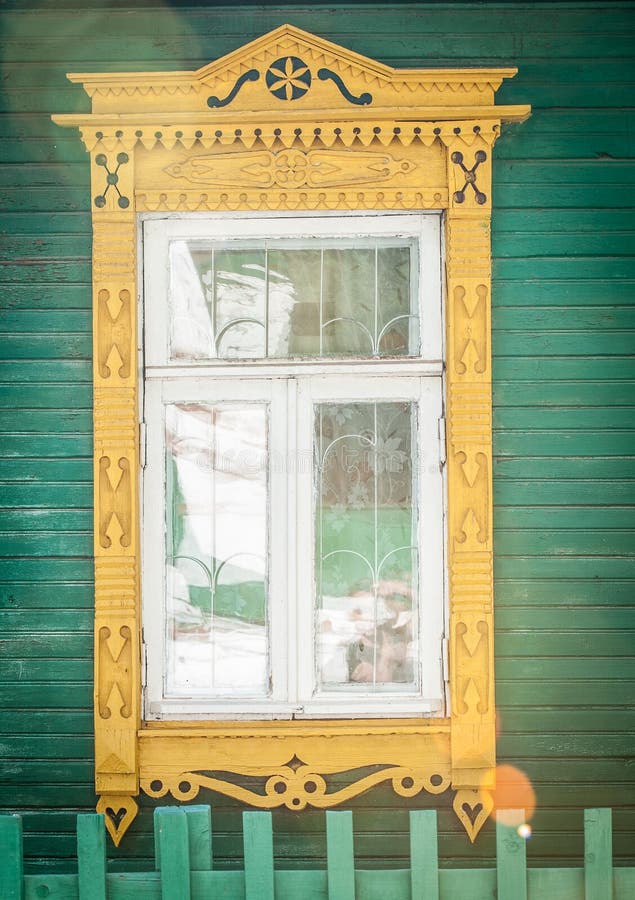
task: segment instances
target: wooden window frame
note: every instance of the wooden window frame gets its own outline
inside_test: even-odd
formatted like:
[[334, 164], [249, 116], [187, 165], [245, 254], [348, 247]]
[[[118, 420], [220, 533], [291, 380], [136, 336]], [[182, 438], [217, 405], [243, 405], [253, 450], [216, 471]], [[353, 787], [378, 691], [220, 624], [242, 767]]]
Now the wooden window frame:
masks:
[[[445, 683], [442, 668], [445, 580], [444, 516], [445, 480], [441, 452], [443, 358], [441, 272], [441, 216], [431, 212], [326, 214], [320, 212], [284, 214], [269, 211], [245, 213], [156, 214], [142, 220], [143, 274], [143, 410], [147, 448], [142, 480], [142, 628], [146, 666], [142, 715], [145, 720], [284, 719], [441, 716], [445, 710]], [[163, 696], [167, 652], [164, 619], [158, 611], [165, 594], [164, 518], [156, 512], [166, 506], [166, 482], [163, 403], [260, 399], [266, 397], [276, 421], [268, 436], [273, 467], [268, 467], [271, 490], [269, 496], [271, 573], [269, 622], [273, 693], [256, 697], [233, 696]], [[417, 582], [427, 588], [416, 591], [417, 688], [365, 693], [359, 683], [353, 692], [323, 688], [314, 695], [312, 672], [316, 660], [312, 652], [295, 653], [295, 648], [316, 639], [310, 606], [300, 602], [313, 596], [314, 547], [312, 494], [312, 403], [406, 399], [417, 406], [414, 497], [417, 514]], [[336, 243], [377, 238], [385, 241], [398, 236], [417, 242], [409, 308], [416, 317], [419, 349], [413, 356], [340, 358], [320, 357], [169, 359], [170, 245], [172, 241], [251, 241], [268, 240], [273, 248], [280, 241], [321, 236]]]
[[[493, 634], [490, 312], [490, 237], [492, 149], [503, 121], [524, 121], [530, 106], [494, 106], [494, 92], [516, 69], [392, 69], [287, 24], [197, 71], [73, 74], [92, 99], [92, 113], [53, 116], [59, 125], [78, 127], [90, 157], [93, 234], [95, 551], [95, 785], [112, 839], [117, 845], [137, 814], [137, 794], [190, 801], [203, 789], [216, 790], [257, 808], [326, 808], [341, 804], [380, 783], [389, 783], [399, 797], [454, 790], [453, 807], [472, 842], [491, 811], [495, 769]], [[142, 722], [142, 682], [139, 511], [140, 434], [137, 351], [137, 216], [142, 213], [241, 210], [367, 210], [443, 210], [446, 272], [446, 374], [449, 713], [445, 718], [261, 721]]]

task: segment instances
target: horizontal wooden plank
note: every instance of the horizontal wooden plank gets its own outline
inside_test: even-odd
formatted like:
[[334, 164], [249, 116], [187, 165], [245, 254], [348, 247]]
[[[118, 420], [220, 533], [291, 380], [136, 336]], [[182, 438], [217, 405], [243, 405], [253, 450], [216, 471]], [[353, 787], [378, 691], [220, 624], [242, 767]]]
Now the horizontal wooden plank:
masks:
[[[524, 206], [531, 208], [630, 208], [629, 190], [615, 184], [597, 185], [570, 184], [566, 185], [544, 185], [527, 181], [501, 184], [494, 181], [492, 192], [492, 203], [499, 208]], [[7, 189], [0, 191], [0, 202], [8, 202], [8, 208], [13, 209], [16, 200]], [[41, 189], [42, 197], [38, 199], [43, 208], [51, 202], [46, 199], [51, 189]], [[70, 205], [64, 208], [74, 208]]]
[[[44, 216], [29, 211], [11, 214], [4, 213], [0, 222], [0, 233], [18, 239], [24, 239], [27, 235], [47, 242], [56, 240], [58, 236], [78, 235], [81, 239], [90, 238], [92, 232], [90, 210], [78, 213], [56, 213]], [[31, 158], [22, 141], [18, 146], [22, 146], [22, 154], [17, 162]], [[85, 165], [88, 161], [87, 154], [82, 150], [80, 159]], [[72, 140], [73, 145], [78, 143], [74, 136]]]
[[[0, 431], [8, 435], [11, 441], [14, 434], [65, 434], [92, 434], [92, 414], [88, 409], [74, 410], [64, 408], [60, 403], [60, 407], [54, 411], [24, 408], [7, 410], [0, 409]], [[60, 401], [64, 397], [60, 389]], [[65, 385], [67, 394], [70, 386]]]
[[27, 806], [48, 806], [63, 809], [70, 805], [84, 808], [88, 810], [94, 809], [95, 798], [93, 777], [89, 782], [74, 782], [69, 778], [66, 782], [54, 784], [42, 783], [38, 786], [34, 784], [24, 784], [17, 793], [15, 783], [0, 784], [0, 807], [9, 808], [14, 808], [17, 800], [20, 808]]
[[4, 338], [0, 344], [0, 359], [84, 359], [91, 359], [91, 336], [87, 333], [67, 333], [63, 334], [51, 333], [42, 333], [38, 334], [15, 334]]
[[[559, 504], [580, 505], [606, 504], [631, 505], [635, 503], [635, 479], [612, 480], [584, 479], [554, 479], [550, 478], [525, 480], [508, 478], [494, 481], [494, 502], [499, 506], [512, 505], [551, 506]], [[571, 453], [584, 441], [578, 435], [588, 436], [588, 432], [554, 432], [531, 433], [526, 438], [528, 452], [534, 452], [534, 443], [541, 440], [553, 450], [553, 445], [559, 446], [562, 454], [566, 457], [567, 447]], [[519, 431], [506, 433], [501, 440], [496, 442], [497, 452], [520, 455], [523, 434]], [[625, 432], [622, 447], [626, 450], [630, 441], [631, 447], [635, 437]], [[591, 453], [595, 442], [590, 438], [587, 448]], [[600, 438], [610, 445], [610, 435]]]
[[561, 356], [552, 357], [514, 356], [498, 356], [493, 359], [494, 380], [514, 381], [543, 380], [547, 382], [557, 380], [595, 381], [600, 380], [612, 381], [621, 379], [632, 380], [635, 374], [635, 360], [630, 355], [617, 357], [587, 357], [582, 368], [578, 359]]
[[[64, 366], [74, 366], [89, 371], [90, 361], [51, 360], [43, 361], [21, 361], [20, 365], [47, 368], [54, 377], [57, 367], [63, 369], [59, 374], [59, 381], [39, 382], [34, 377], [31, 383], [20, 383], [10, 382], [8, 386], [0, 378], [0, 412], [4, 408], [12, 412], [0, 413], [7, 416], [7, 420], [19, 410], [20, 417], [24, 410], [64, 409], [71, 415], [70, 408], [88, 411], [92, 409], [92, 383], [84, 378], [75, 382], [64, 381]], [[32, 419], [38, 419], [33, 414]]]
[[4, 556], [36, 556], [40, 557], [61, 556], [77, 556], [84, 557], [92, 553], [93, 547], [93, 532], [77, 532], [49, 531], [47, 532], [38, 532], [33, 534], [0, 532], [0, 545]]
[[18, 681], [44, 681], [48, 679], [52, 682], [68, 681], [91, 682], [93, 677], [92, 665], [90, 660], [82, 659], [58, 659], [54, 657], [50, 659], [18, 660], [9, 660], [3, 668], [1, 681], [5, 682]]
[[508, 278], [495, 278], [492, 288], [492, 296], [494, 308], [511, 305], [544, 307], [570, 305], [578, 306], [589, 305], [599, 306], [624, 305], [632, 302], [635, 279], [593, 279], [577, 276], [571, 278], [537, 279], [530, 276], [523, 279], [514, 279], [514, 272], [510, 272]]
[[[619, 160], [597, 158], [592, 161], [569, 160], [565, 161], [558, 160], [535, 162], [508, 160], [499, 160], [495, 167], [495, 183], [501, 190], [508, 184], [517, 184], [526, 182], [532, 185], [539, 184], [545, 187], [552, 185], [592, 185], [596, 186], [613, 184], [622, 185], [625, 189], [635, 178], [635, 159]], [[44, 182], [46, 167], [42, 166], [35, 170], [36, 178], [41, 171], [41, 183], [55, 183], [55, 178]]]
[[92, 318], [90, 309], [82, 310], [48, 309], [50, 310], [3, 310], [0, 314], [0, 331], [9, 334], [49, 333], [90, 332], [92, 328]]
[[[7, 635], [11, 633], [32, 631], [32, 633], [39, 632], [43, 635], [67, 632], [69, 634], [87, 632], [92, 628], [92, 610], [65, 609], [57, 610], [53, 618], [51, 611], [42, 606], [41, 608], [23, 609], [18, 608], [0, 609], [0, 634]], [[55, 658], [56, 654], [52, 652], [49, 657]], [[75, 654], [80, 657], [85, 654]]]
[[[35, 163], [25, 160], [21, 163], [0, 165], [0, 187], [4, 187], [28, 189], [51, 186], [58, 186], [64, 182], [72, 184], [75, 189], [82, 187], [85, 191], [90, 188], [90, 171], [85, 159], [76, 163], [63, 162], [52, 164], [43, 164]], [[5, 253], [5, 249], [11, 249], [12, 245], [10, 240], [8, 248], [3, 247], [2, 258], [6, 258], [10, 255]], [[34, 251], [35, 237], [28, 243]], [[70, 255], [79, 256], [77, 250]], [[32, 255], [26, 252], [27, 257]]]
[[53, 457], [74, 457], [91, 455], [93, 446], [91, 432], [82, 434], [78, 432], [73, 434], [53, 434], [40, 433], [14, 434], [8, 433], [0, 450], [2, 455], [10, 457], [28, 457], [32, 458]]
[[63, 581], [59, 580], [55, 582], [23, 582], [15, 581], [9, 584], [0, 583], [0, 608], [18, 608], [23, 610], [28, 608], [65, 609], [80, 609], [91, 610], [94, 605], [94, 586], [92, 581], [83, 583]]
[[60, 510], [31, 510], [9, 511], [3, 513], [2, 522], [4, 530], [18, 533], [25, 532], [52, 531], [56, 527], [66, 532], [84, 532], [93, 528], [93, 512], [91, 508], [86, 509]]
[[[611, 634], [611, 628], [621, 633], [625, 629], [635, 629], [635, 605], [631, 608], [603, 606], [578, 608], [572, 597], [567, 598], [565, 593], [560, 610], [557, 598], [548, 606], [503, 606], [498, 611], [496, 624], [499, 631], [507, 630], [521, 632], [526, 629], [536, 630], [543, 629], [554, 634], [560, 632], [563, 636], [563, 645], [569, 646], [575, 635], [579, 635], [580, 640], [590, 645], [594, 639], [611, 641], [615, 640], [614, 647], [623, 646], [633, 636], [624, 634]], [[566, 610], [568, 627], [563, 621], [562, 610]], [[497, 647], [498, 654], [502, 653], [502, 647]], [[545, 637], [545, 646], [550, 638]], [[593, 655], [603, 655], [599, 652]], [[537, 656], [544, 655], [538, 652]]]
[[499, 577], [512, 577], [522, 579], [541, 578], [605, 579], [635, 579], [635, 569], [632, 560], [622, 558], [616, 559], [597, 557], [586, 559], [582, 557], [533, 557], [516, 555], [507, 557], [503, 556], [497, 557], [496, 570]]
[[[538, 611], [534, 609], [531, 615], [521, 619], [518, 609], [511, 610], [507, 608], [498, 612], [496, 633], [497, 637], [496, 654], [500, 657], [557, 657], [580, 656], [588, 661], [588, 677], [595, 677], [593, 662], [595, 656], [609, 656], [622, 658], [622, 669], [619, 678], [630, 681], [635, 688], [635, 660], [633, 653], [635, 629], [621, 631], [619, 627], [620, 618], [612, 611], [604, 611], [605, 630], [547, 631], [538, 621]], [[557, 630], [557, 622], [562, 622], [562, 609], [559, 617], [553, 616], [553, 624]], [[635, 614], [631, 611], [630, 620], [632, 625]]]
[[[45, 682], [15, 683], [10, 685], [0, 682], [0, 700], [5, 708], [27, 709], [34, 708], [50, 708], [54, 709], [77, 708], [91, 708], [93, 700], [92, 684], [87, 682], [63, 682], [52, 684]], [[30, 762], [15, 761], [10, 764], [10, 770], [5, 771], [6, 775], [12, 774], [17, 777], [26, 778], [26, 768], [31, 766]], [[57, 780], [64, 776], [63, 765], [58, 772], [50, 771], [47, 777], [52, 780]], [[87, 762], [82, 761], [74, 763], [82, 771], [88, 767]], [[85, 776], [83, 773], [79, 780], [84, 780]], [[41, 779], [44, 774], [41, 770], [39, 777]]]
[[0, 736], [0, 755], [4, 760], [29, 758], [41, 760], [48, 759], [56, 759], [63, 760], [68, 759], [83, 760], [92, 758], [94, 750], [94, 740], [91, 734], [82, 735], [69, 733], [67, 735], [25, 736], [7, 738]]
[[[584, 235], [594, 237], [602, 247], [602, 252], [606, 252], [607, 244], [610, 249], [614, 234], [633, 232], [632, 214], [627, 210], [588, 209], [582, 210], [549, 210], [493, 209], [492, 214], [492, 223], [491, 228], [493, 247], [501, 252], [506, 248], [502, 245], [518, 236], [522, 237], [536, 234], [546, 239], [547, 250], [551, 248], [551, 241], [560, 237], [575, 239]], [[20, 224], [20, 217], [16, 217], [16, 229], [21, 233], [27, 231]], [[606, 236], [607, 242], [599, 240], [598, 229]], [[56, 231], [72, 230], [59, 227]], [[502, 145], [497, 142], [496, 150]]]
[[[228, 36], [213, 26], [198, 33], [195, 40], [188, 28], [186, 35], [179, 28], [166, 34], [156, 34], [154, 27], [134, 36], [128, 36], [127, 24], [117, 27], [117, 16], [111, 10], [91, 23], [91, 16], [80, 30], [72, 28], [70, 37], [63, 36], [57, 28], [36, 42], [20, 30], [12, 36], [6, 58], [8, 62], [60, 60], [72, 48], [69, 62], [93, 62], [97, 70], [113, 69], [113, 40], [116, 39], [117, 53], [121, 60], [135, 61], [130, 69], [143, 65], [158, 69], [167, 47], [176, 67], [181, 68], [185, 59], [196, 68], [259, 36], [271, 27], [272, 18], [268, 17], [269, 27], [254, 28], [254, 20], [249, 20], [243, 32]], [[591, 41], [588, 32], [567, 32], [567, 40], [563, 42], [561, 29], [520, 33], [511, 21], [509, 30], [500, 30], [500, 23], [490, 20], [489, 27], [476, 33], [464, 25], [457, 28], [456, 21], [437, 32], [429, 32], [426, 27], [420, 27], [425, 37], [426, 57], [429, 62], [435, 59], [456, 58], [458, 46], [462, 57], [479, 66], [481, 59], [500, 60], [553, 57], [581, 59], [630, 57], [629, 33], [605, 26], [606, 30], [596, 27]], [[395, 65], [412, 66], [420, 57], [420, 46], [416, 39], [417, 31], [411, 35], [408, 22], [398, 25], [389, 20], [383, 33], [376, 33], [375, 28], [365, 28], [369, 16], [360, 16], [358, 6], [355, 15], [338, 20], [339, 28], [333, 29], [334, 20], [326, 19], [317, 11], [304, 15], [294, 12], [294, 22], [363, 55]], [[76, 38], [78, 34], [90, 35], [90, 40]], [[348, 22], [348, 27], [341, 28], [341, 21]], [[66, 27], [67, 17], [61, 21]]]
[[[501, 719], [501, 734], [558, 734], [571, 735], [578, 732], [589, 733], [598, 737], [600, 732], [613, 733], [630, 733], [635, 726], [635, 711], [632, 707], [618, 708], [609, 706], [596, 708], [591, 712], [583, 706], [577, 706], [568, 710], [559, 709], [525, 709], [509, 708], [497, 702], [497, 712]], [[629, 814], [635, 821], [635, 808], [629, 808]]]
[[34, 559], [4, 560], [0, 558], [0, 582], [15, 581], [49, 582], [54, 581], [72, 581], [84, 583], [91, 580], [93, 576], [93, 562], [91, 557], [84, 560], [70, 559]]
[[[17, 234], [13, 232], [4, 235], [2, 243], [2, 259], [8, 261], [22, 258], [35, 259], [56, 259], [60, 257], [71, 257], [90, 258], [92, 250], [92, 237], [89, 229], [86, 233], [57, 233], [44, 231], [39, 234]], [[0, 166], [0, 173], [12, 167]], [[14, 167], [19, 170], [20, 166]]]
[[514, 735], [504, 733], [498, 738], [497, 751], [501, 759], [522, 757], [529, 749], [533, 758], [547, 758], [564, 756], [575, 761], [579, 758], [592, 757], [614, 758], [624, 759], [630, 756], [632, 751], [632, 732], [624, 733], [594, 733], [582, 734], [578, 732], [572, 735], [563, 734], [549, 735], [551, 734]]
[[[541, 132], [528, 133], [524, 130], [527, 122], [520, 125], [504, 125], [501, 138], [497, 143], [495, 151], [497, 159], [524, 159], [535, 161], [539, 159], [553, 160], [612, 158], [617, 159], [633, 157], [632, 136], [618, 125], [615, 130], [611, 129], [604, 130], [596, 125], [579, 129], [574, 135], [567, 131]], [[526, 96], [530, 95], [529, 87]]]
[[72, 309], [91, 310], [91, 285], [88, 281], [78, 284], [66, 284], [62, 283], [41, 285], [25, 284], [9, 284], [0, 280], [0, 291], [2, 292], [4, 309], [28, 310], [49, 309]]
[[[76, 188], [72, 185], [64, 187], [41, 188], [35, 191], [26, 192], [21, 189], [4, 188], [0, 190], [0, 208], [5, 209], [10, 212], [30, 211], [39, 212], [82, 212], [90, 208], [91, 200], [88, 190], [84, 188]], [[7, 276], [2, 275], [2, 281]]]
[[[92, 373], [90, 365], [83, 361], [60, 361], [53, 363], [29, 360], [22, 362], [17, 361], [5, 362], [0, 362], [0, 383], [15, 385], [10, 390], [26, 387], [28, 382], [34, 382], [38, 390], [42, 389], [43, 384], [54, 383], [59, 384], [59, 389], [68, 391], [72, 383], [74, 391], [78, 389], [74, 386], [79, 383], [92, 384]], [[22, 402], [22, 406], [29, 408], [29, 404]]]
[[[562, 37], [562, 20], [564, 7], [568, 31], [593, 34], [599, 23], [592, 4], [550, 3], [538, 4], [539, 15], [536, 15], [536, 4], [525, 2], [512, 4], [484, 2], [477, 5], [462, 4], [459, 27], [451, 3], [409, 3], [402, 0], [387, 7], [351, 2], [337, 3], [341, 17], [352, 14], [360, 36], [375, 34], [381, 35], [392, 29], [414, 35], [455, 33], [460, 36], [463, 29], [475, 34], [489, 33], [493, 28], [526, 34], [554, 34]], [[98, 25], [117, 36], [119, 27], [125, 24], [131, 36], [140, 37], [157, 34], [168, 37], [175, 33], [189, 35], [203, 33], [211, 28], [219, 35], [235, 40], [237, 48], [245, 39], [245, 31], [264, 32], [272, 28], [279, 18], [275, 10], [278, 5], [267, 0], [232, 6], [224, 0], [208, 2], [202, 7], [193, 3], [174, 2], [174, 8], [187, 7], [189, 16], [159, 19], [143, 6], [156, 7], [152, 0], [138, 0], [133, 8], [111, 8], [107, 17], [99, 0], [84, 2], [82, 8], [86, 10], [86, 25], [69, 21], [69, 16], [61, 11], [68, 7], [75, 8], [77, 3], [66, 0], [55, 9], [47, 8], [40, 13], [42, 20], [35, 25], [32, 33], [21, 13], [13, 11], [6, 13], [8, 32], [13, 36], [27, 29], [35, 41], [49, 38], [53, 27], [62, 28], [62, 34], [75, 42], [88, 29]], [[320, 31], [327, 24], [351, 25], [350, 20], [341, 21], [329, 9], [323, 10], [320, 6], [333, 7], [327, 0], [294, 3], [294, 11], [301, 19], [298, 27]], [[608, 32], [621, 30], [629, 20], [629, 7], [615, 2], [604, 5], [601, 30]], [[541, 71], [552, 71], [546, 66]]]
[[[567, 680], [546, 683], [543, 679], [520, 681], [499, 679], [496, 684], [496, 692], [497, 702], [508, 707], [575, 707], [582, 703], [589, 707], [597, 706], [626, 705], [632, 702], [634, 683], [612, 680], [571, 681]], [[606, 774], [598, 769], [595, 775], [595, 781], [599, 787], [606, 778]], [[559, 777], [565, 784], [571, 776], [572, 772], [563, 769]], [[596, 801], [586, 800], [584, 802], [608, 802], [605, 795], [602, 799], [602, 791], [598, 789]], [[620, 766], [624, 777], [624, 762]], [[577, 770], [574, 777], [579, 780]], [[618, 781], [620, 776], [615, 776]]]
[[[492, 254], [494, 259], [528, 257], [534, 258], [567, 256], [572, 257], [597, 257], [627, 255], [631, 253], [635, 240], [635, 234], [631, 231], [612, 231], [607, 234], [601, 231], [602, 226], [599, 222], [595, 233], [577, 232], [574, 228], [569, 232], [551, 232], [525, 231], [520, 227], [514, 231], [498, 231], [492, 238]], [[550, 210], [550, 212], [570, 212], [570, 210]]]
[[493, 328], [499, 332], [509, 331], [574, 332], [582, 330], [600, 331], [606, 329], [618, 329], [635, 330], [635, 304], [622, 306], [615, 304], [609, 308], [603, 305], [596, 307], [577, 307], [570, 305], [538, 309], [516, 305], [507, 307], [497, 306], [493, 311]]
[[[512, 458], [502, 457], [494, 457], [494, 471], [496, 479], [514, 478], [525, 480], [536, 478], [540, 480], [568, 478], [580, 479], [587, 478], [626, 479], [633, 476], [634, 456], [614, 457], [597, 457], [582, 456], [569, 458], [537, 457]], [[612, 522], [614, 527], [628, 527], [629, 521], [613, 520], [614, 515], [623, 515], [618, 509], [607, 510], [609, 518], [604, 524]], [[567, 512], [554, 506], [554, 514], [559, 516]], [[602, 519], [595, 515], [594, 522], [599, 523]], [[626, 510], [626, 516], [632, 515]]]
[[[578, 556], [635, 556], [635, 529], [623, 530], [616, 529], [591, 532], [585, 529], [558, 530], [548, 527], [540, 529], [513, 529], [499, 528], [497, 532], [497, 553], [507, 555], [515, 554], [544, 556], [551, 555], [565, 556], [569, 555]], [[633, 484], [633, 499], [635, 502], [635, 478]]]
[[[93, 651], [93, 639], [92, 628], [86, 628], [72, 632], [67, 632], [51, 629], [47, 632], [37, 633], [18, 632], [5, 634], [0, 639], [0, 646], [5, 659], [16, 658], [20, 659], [51, 658], [91, 658]], [[57, 610], [54, 615], [48, 610], [49, 620], [57, 619]]]
[[[501, 679], [522, 681], [527, 679], [546, 678], [581, 680], [588, 679], [590, 675], [602, 679], [619, 679], [630, 674], [635, 680], [635, 664], [621, 656], [595, 657], [552, 657], [544, 655], [532, 657], [496, 655], [496, 676]], [[536, 741], [539, 735], [534, 735], [531, 742], [532, 749], [537, 746]], [[635, 720], [631, 720], [631, 726], [635, 726]], [[60, 667], [60, 672], [66, 671]], [[581, 751], [580, 755], [587, 755]]]
[[[606, 408], [602, 406], [594, 406], [570, 407], [563, 405], [556, 408], [546, 408], [539, 406], [525, 406], [521, 404], [517, 407], [499, 407], [494, 410], [494, 428], [504, 430], [561, 430], [615, 428], [628, 428], [635, 425], [635, 408], [631, 404], [615, 408]], [[518, 400], [523, 399], [522, 394]], [[631, 403], [635, 398], [634, 393]]]
[[[93, 709], [89, 710], [31, 710], [27, 711], [13, 710], [7, 710], [3, 715], [0, 726], [2, 734], [20, 735], [31, 736], [35, 733], [48, 736], [83, 735], [92, 735], [93, 727]], [[69, 801], [67, 807], [71, 805]]]
[[[506, 430], [494, 432], [494, 452], [498, 455], [509, 456], [521, 456], [525, 454], [533, 457], [546, 456], [583, 456], [590, 455], [623, 457], [633, 455], [634, 431], [618, 430], [595, 431], [578, 429], [571, 431], [539, 431], [527, 432]], [[588, 486], [589, 495], [579, 497], [579, 502], [583, 504], [596, 502], [593, 497], [604, 496], [603, 502], [609, 502], [608, 497], [611, 492], [611, 482], [596, 488]], [[617, 498], [614, 502], [619, 503], [621, 499]]]
[[93, 493], [92, 484], [61, 481], [55, 482], [29, 482], [25, 481], [13, 483], [0, 482], [0, 508], [38, 507], [49, 508], [60, 508], [89, 507], [93, 501]]
[[520, 380], [514, 381], [495, 380], [493, 387], [493, 405], [495, 409], [502, 407], [571, 407], [576, 406], [593, 407], [630, 406], [635, 395], [635, 379], [596, 381], [559, 381], [555, 382]]
[[635, 580], [595, 579], [586, 580], [582, 578], [545, 579], [538, 576], [532, 579], [526, 579], [510, 577], [506, 578], [499, 577], [495, 578], [495, 589], [496, 607], [498, 611], [504, 606], [539, 606], [554, 602], [555, 597], [558, 603], [568, 606], [596, 606], [602, 608], [608, 608], [622, 606], [631, 607], [635, 593]]
[[[39, 460], [36, 466], [31, 459], [12, 459], [0, 458], [0, 483], [5, 482], [50, 483], [59, 482], [74, 483], [81, 482], [92, 485], [93, 471], [92, 459], [87, 457], [82, 459], [51, 459]], [[91, 504], [90, 498], [86, 505], [87, 509]], [[7, 492], [11, 489], [5, 485]]]

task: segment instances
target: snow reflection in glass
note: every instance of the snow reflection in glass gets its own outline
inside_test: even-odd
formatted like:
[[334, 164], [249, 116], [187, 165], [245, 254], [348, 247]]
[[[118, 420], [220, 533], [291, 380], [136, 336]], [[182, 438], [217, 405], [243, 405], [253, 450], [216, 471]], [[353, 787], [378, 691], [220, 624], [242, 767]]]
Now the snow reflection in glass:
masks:
[[267, 405], [260, 403], [189, 403], [173, 403], [166, 406], [166, 446], [167, 506], [166, 541], [167, 592], [166, 639], [167, 655], [166, 696], [267, 696], [269, 680], [267, 620], [267, 521], [268, 517], [267, 482]]
[[357, 238], [353, 239], [313, 238], [220, 242], [196, 240], [170, 242], [170, 359], [176, 361], [241, 358], [338, 357], [355, 356], [365, 358], [415, 356], [419, 353], [419, 324], [415, 304], [418, 260], [418, 248], [413, 238]]

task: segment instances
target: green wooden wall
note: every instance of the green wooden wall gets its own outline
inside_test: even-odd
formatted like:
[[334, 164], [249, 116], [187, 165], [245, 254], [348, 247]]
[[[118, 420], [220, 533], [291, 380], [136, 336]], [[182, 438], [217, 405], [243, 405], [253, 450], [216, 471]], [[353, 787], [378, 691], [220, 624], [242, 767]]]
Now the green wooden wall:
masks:
[[[633, 714], [635, 475], [634, 466], [635, 334], [633, 185], [635, 172], [633, 115], [635, 6], [631, 3], [336, 3], [218, 5], [212, 2], [7, 1], [2, 4], [0, 155], [0, 431], [0, 704], [0, 806], [23, 812], [30, 863], [64, 870], [74, 849], [74, 812], [92, 807], [91, 618], [92, 599], [90, 233], [88, 160], [76, 134], [52, 125], [49, 113], [88, 109], [87, 97], [63, 78], [66, 71], [195, 68], [287, 21], [394, 66], [519, 65], [519, 75], [500, 89], [499, 102], [531, 102], [535, 111], [528, 123], [507, 127], [496, 151], [493, 221], [497, 670], [500, 760], [524, 769], [535, 787], [538, 804], [528, 848], [530, 865], [573, 864], [582, 852], [582, 806], [613, 806], [617, 863], [634, 865]], [[377, 790], [354, 803], [359, 866], [377, 857], [397, 866], [407, 853], [407, 807], [429, 803], [396, 801], [387, 790]], [[292, 866], [319, 861], [326, 851], [322, 812], [274, 813], [275, 851]], [[492, 859], [494, 829], [489, 824], [473, 848], [445, 801], [439, 814], [442, 863]], [[216, 851], [227, 866], [240, 854], [238, 805], [208, 794], [216, 810]], [[121, 867], [151, 856], [150, 807], [147, 803], [119, 853]]]

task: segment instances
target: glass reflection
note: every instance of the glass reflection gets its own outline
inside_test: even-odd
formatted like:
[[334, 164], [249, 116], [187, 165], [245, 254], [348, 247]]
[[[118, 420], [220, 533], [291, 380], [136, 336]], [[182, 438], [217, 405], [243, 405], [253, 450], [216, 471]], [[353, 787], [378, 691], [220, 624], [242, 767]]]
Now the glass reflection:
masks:
[[167, 666], [166, 696], [218, 696], [241, 693], [251, 696], [266, 696], [268, 688], [267, 579], [267, 408], [265, 404], [225, 403], [177, 403], [166, 406], [167, 521], [166, 526], [167, 604], [166, 626]]
[[413, 404], [400, 402], [321, 404], [316, 409], [315, 427], [316, 449], [316, 527], [317, 639], [318, 685], [323, 688], [352, 688], [379, 691], [415, 688], [418, 681], [417, 562], [416, 539], [417, 513], [413, 481], [415, 409]]
[[264, 240], [257, 243], [233, 241], [231, 247], [220, 242], [175, 241], [170, 244], [170, 359], [175, 360], [200, 360], [214, 358], [360, 357], [364, 358], [415, 355], [419, 352], [418, 319], [413, 301], [416, 294], [417, 245], [413, 240], [358, 238], [354, 242], [329, 239]]

